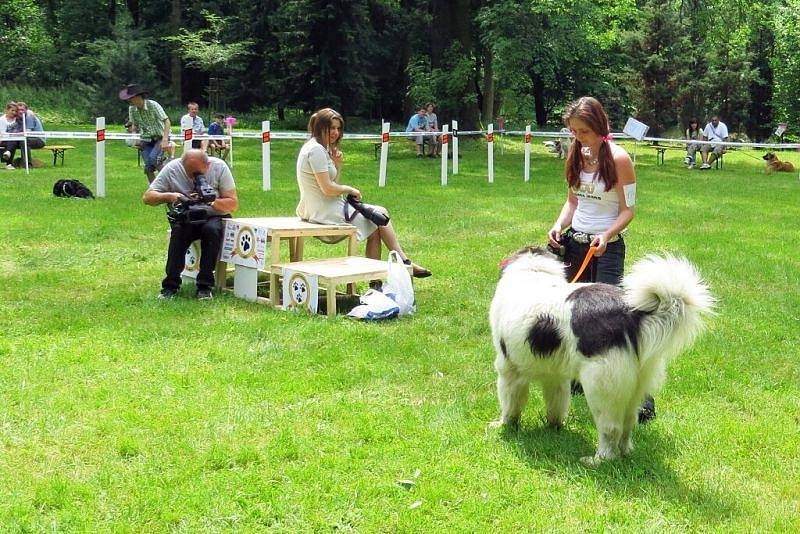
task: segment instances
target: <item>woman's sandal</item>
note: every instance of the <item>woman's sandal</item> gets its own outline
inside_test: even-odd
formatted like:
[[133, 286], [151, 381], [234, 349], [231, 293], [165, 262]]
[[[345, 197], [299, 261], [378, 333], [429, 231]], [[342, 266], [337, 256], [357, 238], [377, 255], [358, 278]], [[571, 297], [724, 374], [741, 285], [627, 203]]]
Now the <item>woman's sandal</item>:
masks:
[[419, 266], [412, 263], [410, 259], [407, 259], [402, 262], [406, 265], [412, 265], [412, 276], [415, 278], [426, 278], [432, 276], [432, 272], [424, 268]]

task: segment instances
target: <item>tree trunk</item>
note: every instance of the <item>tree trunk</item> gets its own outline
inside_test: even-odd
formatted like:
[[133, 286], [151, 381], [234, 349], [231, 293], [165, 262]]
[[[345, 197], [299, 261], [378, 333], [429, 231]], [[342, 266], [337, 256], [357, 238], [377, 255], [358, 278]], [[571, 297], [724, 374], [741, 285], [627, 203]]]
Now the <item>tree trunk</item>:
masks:
[[535, 114], [536, 124], [540, 127], [545, 127], [547, 123], [547, 112], [545, 100], [545, 87], [542, 78], [536, 74], [532, 74], [532, 80], [533, 86]]
[[[170, 63], [170, 90], [173, 98], [182, 103], [181, 81], [182, 83], [182, 68], [180, 56], [176, 47], [174, 47], [171, 54]], [[177, 34], [181, 25], [181, 0], [172, 0], [171, 5], [170, 20], [170, 30], [173, 35]]]
[[115, 25], [116, 21], [116, 0], [108, 0], [108, 13], [109, 23], [112, 29]]
[[126, 4], [129, 12], [131, 16], [134, 27], [138, 27], [140, 23], [140, 15], [139, 0], [126, 0]]
[[485, 48], [483, 56], [483, 69], [482, 100], [482, 114], [481, 119], [483, 124], [488, 124], [494, 120], [495, 87], [494, 85], [492, 52], [490, 48]]

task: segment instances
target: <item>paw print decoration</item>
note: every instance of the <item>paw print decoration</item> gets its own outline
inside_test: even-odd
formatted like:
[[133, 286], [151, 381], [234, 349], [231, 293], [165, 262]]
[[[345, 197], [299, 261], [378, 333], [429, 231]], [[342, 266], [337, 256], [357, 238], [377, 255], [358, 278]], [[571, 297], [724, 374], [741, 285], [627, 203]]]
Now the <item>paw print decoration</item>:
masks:
[[244, 259], [254, 256], [256, 250], [255, 243], [255, 235], [253, 230], [249, 227], [241, 227], [236, 237], [236, 242], [235, 253], [239, 256]]
[[291, 307], [306, 308], [309, 300], [309, 284], [305, 277], [302, 273], [294, 273], [289, 281], [289, 295], [291, 302]]

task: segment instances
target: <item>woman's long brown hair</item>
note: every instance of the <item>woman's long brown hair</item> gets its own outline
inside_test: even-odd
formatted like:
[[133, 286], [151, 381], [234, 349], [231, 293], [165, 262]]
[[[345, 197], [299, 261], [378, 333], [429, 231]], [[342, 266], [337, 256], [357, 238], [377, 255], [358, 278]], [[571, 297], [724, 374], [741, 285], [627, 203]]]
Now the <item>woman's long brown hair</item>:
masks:
[[[342, 139], [344, 127], [344, 121], [341, 114], [331, 108], [323, 108], [311, 115], [308, 125], [308, 132], [314, 137], [318, 143], [327, 148], [338, 148], [339, 143]], [[339, 138], [331, 146], [329, 139], [329, 132], [334, 120], [339, 120], [341, 125]]]
[[[574, 119], [582, 120], [596, 135], [609, 137], [610, 131], [607, 115], [599, 101], [592, 97], [582, 97], [568, 106], [563, 116], [564, 123], [569, 128], [569, 120]], [[603, 140], [600, 145], [598, 157], [598, 171], [599, 179], [604, 183], [606, 191], [610, 191], [617, 184], [617, 174], [609, 141]], [[575, 138], [569, 149], [565, 168], [566, 180], [570, 187], [577, 188], [580, 184], [580, 173], [583, 167], [583, 158], [581, 150], [582, 144]]]

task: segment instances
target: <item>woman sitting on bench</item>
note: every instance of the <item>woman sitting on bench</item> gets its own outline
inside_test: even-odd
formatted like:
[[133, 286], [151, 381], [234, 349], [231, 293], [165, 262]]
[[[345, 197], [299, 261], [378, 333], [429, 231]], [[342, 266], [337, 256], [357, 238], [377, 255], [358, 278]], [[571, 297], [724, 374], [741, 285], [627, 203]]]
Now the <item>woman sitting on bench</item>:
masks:
[[[381, 241], [391, 250], [396, 251], [407, 265], [411, 265], [413, 276], [419, 278], [431, 276], [431, 271], [411, 262], [404, 253], [391, 222], [383, 226], [378, 226], [355, 211], [344, 198], [349, 195], [361, 200], [361, 193], [358, 189], [340, 183], [342, 160], [342, 154], [338, 147], [343, 135], [344, 122], [342, 116], [332, 108], [324, 108], [313, 114], [309, 121], [308, 127], [311, 137], [302, 147], [297, 160], [296, 172], [300, 193], [300, 199], [296, 212], [301, 219], [320, 224], [351, 224], [357, 227], [357, 236], [360, 241], [366, 240], [366, 258], [381, 259]], [[388, 214], [384, 207], [374, 206], [376, 208]]]

